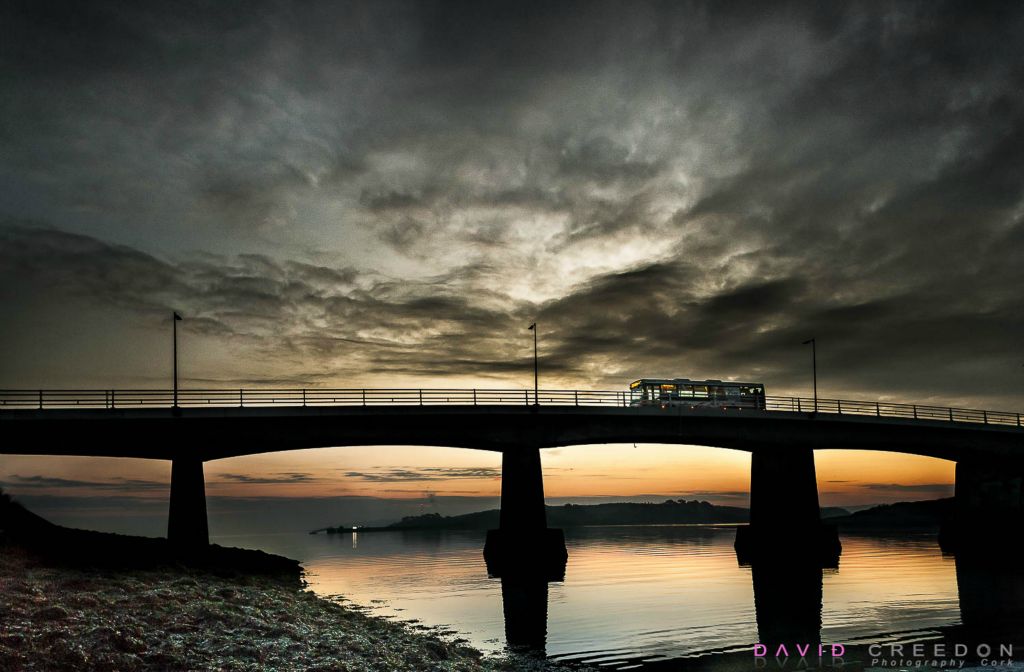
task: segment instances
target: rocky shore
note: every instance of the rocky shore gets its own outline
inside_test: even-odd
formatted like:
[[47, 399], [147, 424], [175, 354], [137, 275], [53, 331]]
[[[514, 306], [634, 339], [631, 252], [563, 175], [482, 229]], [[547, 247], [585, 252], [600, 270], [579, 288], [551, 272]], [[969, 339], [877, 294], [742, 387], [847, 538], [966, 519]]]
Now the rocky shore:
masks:
[[168, 553], [165, 541], [72, 530], [49, 524], [0, 496], [0, 570], [0, 672], [29, 671], [262, 671], [478, 671], [561, 670], [561, 666], [528, 656], [487, 657], [448, 634], [409, 623], [397, 622], [366, 614], [358, 606], [322, 599], [305, 589], [298, 562], [256, 551], [213, 547], [201, 557], [181, 558]]
[[127, 571], [46, 566], [24, 550], [9, 546], [0, 550], [0, 671], [28, 670], [181, 671], [205, 670], [416, 671], [553, 670], [559, 667], [527, 657], [490, 658], [456, 640], [409, 625], [366, 615], [358, 608], [322, 599], [289, 580], [267, 576], [226, 575], [183, 567]]

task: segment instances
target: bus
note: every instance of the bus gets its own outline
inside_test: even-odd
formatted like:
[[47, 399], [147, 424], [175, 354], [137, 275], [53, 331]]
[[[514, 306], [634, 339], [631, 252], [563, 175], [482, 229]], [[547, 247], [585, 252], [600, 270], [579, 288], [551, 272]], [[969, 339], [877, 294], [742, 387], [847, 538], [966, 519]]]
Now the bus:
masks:
[[682, 406], [692, 408], [751, 409], [766, 410], [764, 384], [715, 380], [692, 380], [685, 378], [674, 379], [640, 379], [630, 384], [630, 406]]

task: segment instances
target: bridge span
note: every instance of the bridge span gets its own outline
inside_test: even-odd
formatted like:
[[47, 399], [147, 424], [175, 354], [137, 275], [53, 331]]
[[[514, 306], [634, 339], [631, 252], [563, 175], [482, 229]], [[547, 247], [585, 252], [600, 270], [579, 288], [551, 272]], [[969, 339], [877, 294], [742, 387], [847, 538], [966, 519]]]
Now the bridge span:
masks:
[[505, 537], [548, 536], [539, 449], [575, 445], [636, 442], [711, 446], [749, 451], [752, 455], [750, 534], [769, 539], [820, 536], [821, 530], [813, 455], [815, 449], [879, 450], [929, 456], [956, 462], [957, 517], [943, 531], [950, 544], [983, 521], [1019, 537], [1024, 519], [1021, 480], [1024, 470], [1024, 433], [1020, 414], [911, 404], [767, 396], [764, 409], [652, 403], [631, 406], [628, 393], [615, 391], [525, 390], [241, 389], [180, 391], [176, 408], [170, 390], [0, 391], [0, 454], [151, 458], [172, 461], [171, 502], [167, 537], [188, 547], [208, 544], [203, 462], [258, 453], [336, 446], [405, 445], [442, 446], [502, 452], [501, 529]]

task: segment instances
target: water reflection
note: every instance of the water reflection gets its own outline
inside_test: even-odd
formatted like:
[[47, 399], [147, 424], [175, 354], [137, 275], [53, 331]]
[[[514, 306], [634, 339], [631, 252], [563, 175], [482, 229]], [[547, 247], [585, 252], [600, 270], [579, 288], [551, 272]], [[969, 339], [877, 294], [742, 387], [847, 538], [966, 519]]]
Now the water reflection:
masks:
[[753, 590], [759, 643], [763, 644], [772, 656], [784, 646], [786, 652], [793, 652], [810, 644], [815, 652], [821, 641], [823, 569], [815, 563], [790, 561], [777, 563], [758, 562], [751, 567]]
[[956, 560], [956, 577], [959, 590], [961, 625], [953, 630], [958, 640], [974, 650], [981, 644], [995, 645], [1005, 642], [1018, 643], [1018, 657], [1024, 657], [1024, 570], [1017, 559], [1010, 554], [999, 557], [959, 556]]
[[451, 628], [485, 651], [500, 651], [506, 646], [543, 655], [605, 663], [611, 670], [633, 663], [643, 669], [752, 669], [752, 646], [758, 642], [842, 643], [848, 646], [847, 662], [870, 661], [869, 646], [877, 642], [1015, 642], [1024, 653], [1024, 573], [1011, 565], [943, 556], [933, 535], [904, 533], [897, 536], [843, 536], [844, 551], [839, 570], [780, 567], [739, 567], [732, 547], [734, 531], [728, 528], [626, 527], [568, 530], [569, 562], [562, 582], [488, 578], [481, 558], [482, 533], [365, 533], [354, 549], [349, 538], [301, 535], [220, 539], [219, 543], [255, 547], [303, 559], [312, 589], [322, 594], [339, 594], [378, 613]]
[[[816, 658], [821, 639], [823, 570], [816, 562], [760, 562], [750, 566], [758, 636], [758, 641], [779, 668], [807, 667], [802, 651], [808, 658]], [[506, 644], [511, 651], [545, 657], [548, 622], [548, 580], [528, 573], [501, 577], [501, 586]], [[643, 656], [629, 656], [618, 661], [620, 665], [635, 669], [660, 669], [669, 664], [676, 665], [679, 661], [646, 662]], [[739, 652], [718, 654], [722, 662], [734, 663]], [[615, 670], [615, 661], [603, 656], [601, 661], [589, 658], [587, 662], [602, 662]], [[709, 534], [699, 532], [685, 536], [693, 539], [709, 539]], [[713, 665], [712, 654], [702, 662]], [[743, 652], [743, 657], [752, 658], [750, 652]]]
[[541, 577], [527, 576], [505, 576], [500, 579], [503, 609], [505, 638], [508, 648], [514, 651], [544, 657], [546, 653], [547, 623], [548, 615], [548, 581]]

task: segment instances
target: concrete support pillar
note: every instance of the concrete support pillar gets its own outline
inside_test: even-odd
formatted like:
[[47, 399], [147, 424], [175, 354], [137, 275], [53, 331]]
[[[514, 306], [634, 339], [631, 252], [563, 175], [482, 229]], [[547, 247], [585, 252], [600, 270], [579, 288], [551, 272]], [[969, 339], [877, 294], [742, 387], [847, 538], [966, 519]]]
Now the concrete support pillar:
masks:
[[171, 487], [167, 537], [170, 543], [180, 550], [194, 550], [206, 548], [209, 544], [203, 461], [192, 458], [177, 458], [172, 461]]
[[543, 479], [539, 448], [518, 447], [504, 450], [502, 460], [501, 507], [499, 529], [488, 531], [484, 551], [489, 573], [495, 576], [506, 576], [511, 571], [518, 573], [539, 573], [558, 581], [563, 574], [567, 556], [562, 530], [548, 528], [544, 500]]
[[521, 532], [534, 533], [547, 528], [540, 450], [532, 447], [512, 450], [506, 450], [502, 455], [502, 468], [500, 526], [501, 531], [517, 533]]
[[750, 525], [754, 527], [779, 531], [808, 529], [821, 523], [813, 451], [804, 449], [758, 450], [752, 454], [751, 467]]
[[962, 461], [956, 464], [955, 496], [951, 514], [943, 521], [939, 537], [940, 544], [944, 551], [962, 553], [976, 549], [983, 552], [991, 551], [993, 543], [1003, 546], [1010, 543], [1016, 550], [1021, 546], [1024, 525], [1024, 466], [1014, 463], [1005, 464], [989, 462], [983, 464]]
[[750, 524], [737, 530], [736, 549], [742, 564], [748, 564], [761, 557], [768, 559], [784, 556], [813, 557], [822, 561], [822, 566], [832, 566], [838, 559], [841, 548], [835, 527], [821, 524], [813, 451], [809, 449], [799, 449], [772, 446], [755, 450], [751, 457]]

